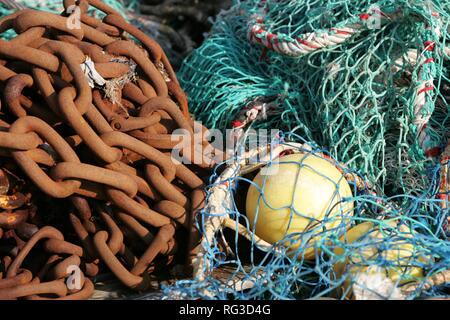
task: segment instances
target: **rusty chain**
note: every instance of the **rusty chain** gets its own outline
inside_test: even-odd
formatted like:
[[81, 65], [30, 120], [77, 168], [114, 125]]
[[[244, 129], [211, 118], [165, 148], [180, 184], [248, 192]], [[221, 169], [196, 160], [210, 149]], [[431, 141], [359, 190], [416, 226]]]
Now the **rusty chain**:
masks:
[[[0, 211], [0, 299], [88, 299], [94, 292], [96, 275], [110, 271], [127, 287], [142, 291], [150, 287], [150, 276], [174, 264], [186, 261], [200, 238], [193, 224], [193, 217], [204, 200], [203, 183], [214, 163], [209, 157], [203, 155], [197, 164], [186, 165], [172, 160], [170, 153], [182, 139], [172, 133], [181, 128], [192, 142], [190, 146], [179, 150], [184, 159], [192, 160], [197, 156], [194, 135], [202, 135], [206, 129], [196, 132], [195, 122], [190, 118], [187, 99], [165, 54], [159, 45], [137, 28], [127, 23], [119, 14], [99, 0], [64, 0], [65, 9], [77, 4], [81, 11], [79, 28], [70, 27], [71, 16], [65, 13], [59, 15], [28, 9], [0, 18], [0, 33], [13, 28], [18, 35], [10, 41], [0, 40], [0, 88], [1, 96], [0, 133]], [[72, 274], [69, 270], [73, 265], [80, 269], [80, 287], [73, 289], [66, 285]], [[107, 14], [102, 21], [87, 14], [90, 5]], [[92, 76], [85, 71], [93, 66], [97, 75]], [[199, 143], [205, 147], [209, 143], [202, 137]]]

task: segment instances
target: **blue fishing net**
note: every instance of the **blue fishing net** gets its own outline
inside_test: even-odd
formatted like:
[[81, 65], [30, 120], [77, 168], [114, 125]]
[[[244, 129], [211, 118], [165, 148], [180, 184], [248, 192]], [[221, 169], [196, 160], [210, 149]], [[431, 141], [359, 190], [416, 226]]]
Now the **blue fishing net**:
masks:
[[[271, 144], [272, 149], [283, 147], [292, 151], [256, 165], [234, 165], [243, 159], [243, 155], [236, 155], [217, 167], [208, 188], [208, 196], [205, 207], [199, 212], [196, 223], [203, 237], [194, 262], [196, 270], [194, 280], [183, 280], [172, 286], [166, 287], [166, 294], [171, 298], [240, 299], [314, 299], [323, 298], [348, 299], [409, 299], [448, 296], [450, 249], [448, 240], [446, 200], [441, 200], [440, 174], [445, 166], [437, 165], [430, 169], [430, 186], [417, 196], [402, 194], [388, 197], [376, 193], [376, 187], [367, 182], [361, 173], [342, 164], [326, 151], [294, 134], [286, 134], [274, 139]], [[274, 188], [266, 183], [281, 173], [268, 174], [267, 180], [254, 180], [254, 176], [273, 167], [283, 171], [283, 166], [298, 167], [296, 179], [304, 182], [304, 186], [295, 185], [291, 201], [281, 192], [274, 194]], [[258, 196], [257, 209], [262, 215], [251, 216], [245, 204], [247, 194], [251, 188]], [[339, 172], [338, 178], [330, 178], [330, 172], [316, 162], [327, 162]], [[321, 214], [308, 211], [308, 205], [317, 208], [310, 201], [315, 201], [324, 206]], [[311, 175], [318, 177], [324, 185], [315, 185], [307, 182]], [[315, 198], [311, 200], [301, 192], [310, 187]], [[278, 241], [269, 238], [268, 232], [280, 232]], [[302, 226], [293, 227], [288, 224], [301, 220]], [[320, 188], [332, 186], [332, 195], [328, 195], [329, 190]], [[263, 208], [271, 208], [269, 216], [265, 213]], [[350, 192], [341, 190], [346, 187], [344, 181], [348, 184]], [[231, 170], [233, 174], [223, 176], [227, 170]], [[275, 226], [277, 219], [285, 222]], [[284, 204], [277, 201], [284, 196]], [[276, 188], [284, 188], [279, 183]], [[291, 156], [300, 155], [299, 159]]]

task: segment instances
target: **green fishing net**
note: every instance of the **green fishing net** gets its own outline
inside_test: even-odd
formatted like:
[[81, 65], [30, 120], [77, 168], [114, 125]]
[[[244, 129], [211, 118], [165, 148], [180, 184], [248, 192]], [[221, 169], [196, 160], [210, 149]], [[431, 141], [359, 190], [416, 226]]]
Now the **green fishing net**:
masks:
[[[197, 119], [210, 128], [244, 130], [268, 128], [282, 130], [271, 138], [270, 150], [286, 149], [295, 144], [294, 152], [332, 162], [351, 186], [352, 196], [345, 195], [337, 181], [332, 182], [340, 200], [331, 204], [320, 218], [314, 217], [315, 204], [328, 201], [326, 188], [321, 191], [321, 184], [310, 181], [308, 187], [325, 196], [305, 197], [311, 190], [294, 192], [291, 202], [278, 202], [286, 196], [286, 181], [276, 188], [254, 182], [256, 172], [271, 168], [278, 160], [269, 157], [256, 169], [246, 165], [247, 159], [237, 152], [216, 169], [208, 188], [205, 206], [198, 213], [196, 224], [203, 237], [195, 260], [194, 280], [179, 281], [176, 286], [166, 288], [170, 297], [194, 297], [228, 299], [299, 299], [329, 297], [340, 299], [394, 299], [448, 296], [450, 248], [448, 238], [448, 212], [449, 68], [448, 30], [450, 19], [450, 1], [339, 0], [255, 1], [237, 1], [232, 8], [219, 16], [209, 37], [183, 64], [178, 76], [190, 100], [190, 109]], [[307, 227], [293, 232], [286, 226], [284, 237], [269, 241], [274, 224], [266, 216], [291, 222], [299, 218], [308, 220]], [[326, 180], [330, 179], [329, 173], [298, 159], [290, 163], [299, 169], [291, 173], [300, 181], [308, 178], [301, 171], [309, 170]], [[256, 215], [245, 206], [245, 196], [253, 188], [259, 195]], [[263, 232], [254, 227], [260, 220], [267, 230]], [[304, 202], [316, 201], [313, 207], [304, 206]], [[282, 162], [286, 155], [280, 152], [279, 157]], [[271, 212], [261, 213], [269, 205]], [[345, 209], [351, 203], [354, 210]], [[305, 256], [313, 252], [312, 260]]]
[[[341, 161], [367, 175], [372, 182], [388, 193], [393, 194], [400, 192], [414, 194], [428, 185], [427, 165], [430, 161], [428, 154], [445, 145], [448, 139], [448, 106], [446, 97], [448, 93], [448, 66], [446, 46], [448, 33], [449, 1], [273, 1], [243, 1], [218, 18], [211, 36], [184, 64], [179, 76], [190, 99], [191, 110], [207, 127], [227, 129], [246, 106], [254, 100], [263, 97], [272, 97], [277, 101], [255, 125], [257, 127], [276, 128], [297, 133], [327, 149]], [[293, 44], [306, 43], [307, 53], [291, 56], [272, 50], [277, 41]], [[343, 35], [345, 39], [333, 45], [317, 45], [323, 38]], [[249, 40], [249, 33], [258, 23], [264, 31], [252, 37], [269, 45]], [[312, 37], [311, 32], [319, 39], [315, 43]], [[424, 100], [419, 109], [417, 100]], [[433, 42], [432, 51], [426, 46]], [[429, 83], [434, 89], [428, 90]]]

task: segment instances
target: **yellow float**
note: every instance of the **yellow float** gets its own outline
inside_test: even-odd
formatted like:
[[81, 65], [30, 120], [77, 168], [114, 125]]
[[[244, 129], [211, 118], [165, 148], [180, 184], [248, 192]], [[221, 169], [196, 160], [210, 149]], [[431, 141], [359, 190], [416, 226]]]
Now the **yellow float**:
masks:
[[[343, 201], [343, 199], [352, 197], [351, 188], [341, 172], [329, 160], [310, 154], [293, 154], [281, 158], [259, 172], [253, 181], [259, 188], [252, 185], [249, 189], [246, 202], [246, 212], [253, 229], [256, 215], [258, 215], [255, 230], [256, 235], [267, 242], [273, 244], [278, 242], [290, 234], [309, 232], [313, 235], [347, 224], [345, 220], [352, 216], [354, 207], [353, 201]], [[289, 251], [295, 253], [301, 245], [306, 249], [304, 253], [300, 254], [298, 258], [313, 259], [315, 255], [314, 243], [320, 239], [321, 235], [310, 237], [307, 244], [302, 244], [302, 239], [289, 244]]]
[[[404, 225], [399, 226], [393, 221], [376, 223], [368, 222], [362, 223], [348, 230], [346, 234], [341, 237], [340, 242], [343, 244], [355, 244], [354, 248], [346, 253], [343, 247], [338, 247], [334, 249], [335, 258], [339, 261], [334, 266], [335, 275], [337, 279], [341, 278], [345, 273], [347, 277], [343, 286], [341, 294], [346, 290], [358, 274], [368, 273], [369, 274], [374, 270], [381, 272], [395, 283], [403, 284], [407, 282], [420, 280], [424, 277], [423, 270], [419, 267], [420, 263], [429, 263], [431, 258], [419, 254], [417, 248], [407, 239], [412, 239], [414, 235], [410, 229]], [[376, 264], [377, 258], [387, 262], [387, 266], [374, 269], [370, 267]], [[390, 243], [386, 246], [382, 244]]]

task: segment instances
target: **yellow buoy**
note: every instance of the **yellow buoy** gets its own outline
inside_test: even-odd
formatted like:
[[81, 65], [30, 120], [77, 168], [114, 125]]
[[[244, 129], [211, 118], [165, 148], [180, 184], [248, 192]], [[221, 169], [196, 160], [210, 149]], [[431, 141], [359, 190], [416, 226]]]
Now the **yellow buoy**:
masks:
[[[247, 194], [246, 211], [251, 225], [253, 228], [256, 214], [258, 215], [255, 231], [257, 236], [272, 244], [278, 242], [290, 234], [297, 233], [311, 232], [315, 235], [325, 229], [329, 230], [338, 227], [353, 214], [353, 201], [343, 201], [343, 198], [352, 197], [351, 189], [341, 172], [330, 162], [317, 156], [309, 154], [296, 154], [283, 157], [258, 173], [254, 180], [259, 189], [252, 184]], [[315, 237], [312, 237], [304, 247], [308, 247], [301, 256], [307, 259], [315, 258], [314, 242], [321, 238], [319, 234]], [[298, 241], [290, 244], [290, 251], [295, 252], [300, 246], [302, 241], [299, 236]], [[325, 219], [326, 223], [321, 223]]]
[[341, 278], [344, 273], [348, 275], [341, 292], [345, 292], [354, 278], [359, 274], [372, 272], [370, 267], [374, 265], [377, 260], [381, 259], [387, 262], [387, 266], [375, 269], [383, 273], [394, 282], [405, 283], [410, 281], [419, 280], [424, 277], [423, 270], [418, 267], [419, 263], [430, 263], [433, 259], [423, 255], [419, 255], [416, 247], [407, 239], [412, 239], [414, 235], [410, 229], [404, 225], [398, 226], [396, 222], [390, 221], [377, 226], [371, 222], [362, 223], [348, 230], [346, 234], [340, 238], [340, 242], [348, 245], [353, 244], [353, 248], [349, 251], [345, 252], [344, 247], [338, 247], [334, 249], [335, 258], [343, 257], [334, 266], [335, 275], [337, 279]]

